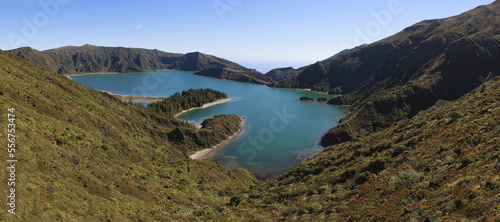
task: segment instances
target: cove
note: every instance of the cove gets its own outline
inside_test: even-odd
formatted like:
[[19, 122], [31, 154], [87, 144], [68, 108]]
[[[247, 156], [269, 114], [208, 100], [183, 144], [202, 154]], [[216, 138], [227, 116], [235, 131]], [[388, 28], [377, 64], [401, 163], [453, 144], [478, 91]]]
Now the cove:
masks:
[[220, 114], [235, 114], [246, 119], [242, 133], [225, 146], [211, 153], [206, 159], [220, 162], [226, 166], [233, 168], [238, 167], [246, 168], [259, 179], [265, 181], [272, 179], [323, 150], [319, 143], [322, 135], [331, 128], [337, 125], [339, 120], [345, 116], [343, 108], [315, 102], [306, 102], [296, 101], [303, 96], [314, 98], [325, 97], [326, 95], [320, 93], [301, 90], [273, 88], [261, 85], [222, 80], [208, 77], [192, 75], [195, 72], [179, 71], [154, 71], [146, 73], [118, 74], [103, 74], [71, 76], [72, 79], [86, 86], [99, 90], [109, 91], [116, 94], [153, 97], [167, 97], [177, 92], [190, 89], [209, 88], [224, 92], [233, 99], [229, 102], [204, 109], [198, 109], [182, 114], [179, 118], [195, 125], [200, 123], [205, 119]]

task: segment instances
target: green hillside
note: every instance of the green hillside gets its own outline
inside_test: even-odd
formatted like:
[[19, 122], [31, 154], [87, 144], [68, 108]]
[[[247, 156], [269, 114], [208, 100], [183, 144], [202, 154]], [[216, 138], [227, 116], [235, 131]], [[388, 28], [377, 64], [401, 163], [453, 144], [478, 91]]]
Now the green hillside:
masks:
[[[18, 161], [16, 183], [17, 208], [15, 217], [5, 210], [0, 211], [1, 221], [55, 221], [60, 220], [95, 221], [168, 220], [173, 219], [186, 220], [204, 212], [208, 208], [221, 211], [233, 218], [241, 214], [252, 218], [254, 211], [242, 212], [227, 205], [235, 192], [242, 192], [259, 182], [247, 171], [242, 169], [227, 169], [219, 164], [206, 161], [192, 161], [186, 157], [196, 151], [213, 146], [226, 138], [217, 134], [230, 135], [239, 129], [239, 120], [236, 116], [218, 117], [199, 130], [188, 124], [174, 119], [164, 117], [141, 106], [124, 103], [107, 94], [85, 87], [63, 76], [45, 69], [5, 52], [0, 52], [0, 100], [2, 116], [6, 117], [8, 108], [15, 108], [17, 144], [16, 157]], [[0, 190], [7, 197], [8, 187], [6, 182], [0, 184]], [[178, 131], [185, 132], [182, 139], [169, 137]], [[1, 130], [2, 141], [7, 139], [6, 130]], [[0, 177], [7, 178], [7, 170], [1, 170]], [[7, 121], [1, 120], [1, 127], [7, 130]], [[3, 203], [3, 210], [8, 207]]]
[[[451, 221], [498, 221], [500, 213], [498, 146], [500, 131], [500, 81], [496, 79], [483, 84], [480, 88], [453, 102], [442, 101], [424, 112], [358, 141], [327, 147], [323, 152], [267, 184], [260, 183], [245, 169], [228, 169], [218, 163], [191, 160], [187, 157], [195, 151], [217, 143], [238, 130], [239, 119], [236, 115], [218, 116], [203, 123], [203, 128], [199, 130], [185, 123], [167, 117], [159, 111], [122, 102], [107, 94], [90, 89], [59, 75], [7, 53], [0, 52], [0, 102], [5, 115], [9, 108], [15, 108], [17, 144], [16, 215], [0, 210], [1, 221], [106, 221], [253, 221], [287, 220], [292, 221], [361, 221], [384, 220]], [[7, 197], [8, 183], [0, 183], [0, 188]], [[0, 177], [7, 178], [7, 170], [1, 170]], [[1, 127], [7, 129], [7, 121], [2, 121]], [[6, 131], [1, 131], [1, 137], [7, 139]]]
[[324, 146], [358, 139], [389, 126], [395, 122], [413, 117], [419, 112], [428, 108], [440, 99], [454, 100], [480, 85], [483, 81], [500, 74], [500, 38], [498, 31], [500, 24], [500, 0], [486, 6], [481, 6], [457, 16], [444, 19], [426, 20], [407, 28], [395, 35], [374, 43], [343, 52], [324, 61], [311, 65], [300, 73], [275, 85], [279, 87], [306, 88], [342, 95], [329, 101], [329, 104], [351, 106], [351, 112], [338, 126], [330, 130], [321, 141]]
[[[224, 93], [208, 89], [184, 91], [149, 107], [123, 102], [110, 95], [81, 85], [55, 72], [113, 70], [124, 71], [161, 68], [174, 64], [177, 69], [199, 69], [208, 76], [243, 81], [255, 81], [239, 65], [199, 53], [178, 55], [149, 50], [90, 46], [61, 48], [42, 52], [27, 48], [14, 50], [19, 57], [0, 50], [0, 136], [4, 142], [3, 159], [9, 160], [8, 145], [13, 143], [9, 124], [15, 124], [15, 175], [16, 215], [9, 213], [10, 206], [3, 202], [0, 221], [500, 221], [500, 76], [500, 31], [500, 0], [454, 17], [420, 22], [387, 39], [340, 53], [310, 66], [273, 86], [307, 88], [341, 95], [319, 101], [335, 105], [348, 105], [351, 109], [349, 115], [323, 137], [324, 151], [267, 183], [261, 182], [243, 168], [229, 169], [216, 162], [189, 159], [190, 154], [220, 143], [240, 129], [241, 119], [235, 115], [220, 115], [204, 121], [200, 129], [171, 116], [181, 110], [226, 97]], [[4, 160], [0, 188], [5, 198], [10, 194], [11, 164]], [[13, 109], [15, 120], [7, 114]], [[107, 61], [114, 54], [118, 60]]]

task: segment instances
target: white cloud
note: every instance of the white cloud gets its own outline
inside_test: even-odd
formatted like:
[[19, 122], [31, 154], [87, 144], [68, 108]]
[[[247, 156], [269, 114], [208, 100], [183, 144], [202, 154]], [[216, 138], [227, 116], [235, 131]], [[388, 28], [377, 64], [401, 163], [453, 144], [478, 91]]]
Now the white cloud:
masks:
[[141, 29], [142, 28], [142, 24], [140, 24], [136, 26], [135, 29]]

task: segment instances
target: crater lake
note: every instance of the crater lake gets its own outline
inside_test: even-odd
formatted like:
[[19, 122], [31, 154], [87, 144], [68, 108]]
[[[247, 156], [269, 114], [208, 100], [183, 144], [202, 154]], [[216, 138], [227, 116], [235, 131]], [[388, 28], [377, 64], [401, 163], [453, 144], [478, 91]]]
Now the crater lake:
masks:
[[198, 109], [182, 114], [178, 118], [198, 126], [204, 119], [220, 114], [235, 114], [246, 119], [241, 133], [224, 146], [210, 153], [205, 159], [220, 162], [230, 168], [241, 167], [246, 168], [261, 180], [266, 181], [278, 176], [296, 165], [322, 151], [323, 149], [319, 143], [322, 135], [331, 128], [337, 125], [339, 120], [345, 116], [344, 108], [315, 102], [303, 102], [297, 100], [304, 96], [313, 98], [328, 97], [328, 95], [316, 92], [294, 89], [273, 88], [261, 85], [216, 79], [211, 77], [197, 76], [188, 71], [154, 71], [146, 73], [75, 75], [70, 78], [88, 87], [121, 95], [128, 95], [150, 97], [167, 97], [175, 93], [190, 89], [209, 88], [226, 93], [232, 100], [228, 102], [203, 109]]

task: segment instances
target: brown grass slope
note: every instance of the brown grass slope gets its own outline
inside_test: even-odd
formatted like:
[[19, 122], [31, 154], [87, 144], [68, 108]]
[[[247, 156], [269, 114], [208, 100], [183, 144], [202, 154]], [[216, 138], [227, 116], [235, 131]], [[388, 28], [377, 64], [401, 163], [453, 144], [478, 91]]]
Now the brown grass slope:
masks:
[[[228, 169], [219, 164], [206, 161], [192, 161], [186, 157], [198, 150], [220, 143], [224, 136], [215, 141], [213, 134], [223, 130], [228, 136], [238, 130], [239, 120], [236, 116], [218, 116], [203, 129], [199, 130], [188, 124], [153, 113], [143, 107], [122, 102], [108, 95], [83, 86], [67, 78], [8, 53], [0, 51], [0, 104], [2, 116], [0, 136], [5, 142], [7, 125], [6, 116], [8, 108], [15, 108], [17, 149], [16, 178], [16, 215], [8, 214], [5, 200], [1, 205], [0, 221], [109, 221], [195, 220], [199, 217], [217, 220], [223, 218], [230, 220], [240, 217], [252, 219], [262, 218], [258, 208], [250, 208], [244, 211], [229, 204], [233, 195], [247, 192], [251, 185], [258, 183], [248, 171], [241, 169]], [[185, 132], [183, 140], [170, 140], [168, 135], [176, 129]], [[1, 195], [7, 196], [8, 185], [0, 182]], [[209, 136], [212, 140], [204, 140], [208, 146], [198, 145], [197, 141]], [[0, 170], [0, 177], [7, 178], [7, 170]], [[7, 158], [5, 149], [2, 155]], [[225, 125], [228, 120], [231, 124]]]
[[500, 221], [500, 161], [500, 79], [496, 78], [453, 102], [440, 101], [434, 106], [408, 120], [401, 121], [387, 128], [355, 142], [350, 142], [327, 147], [322, 153], [303, 163], [269, 183], [267, 197], [271, 203], [280, 204], [284, 208], [281, 215], [282, 219], [314, 220], [319, 219], [341, 221]]

